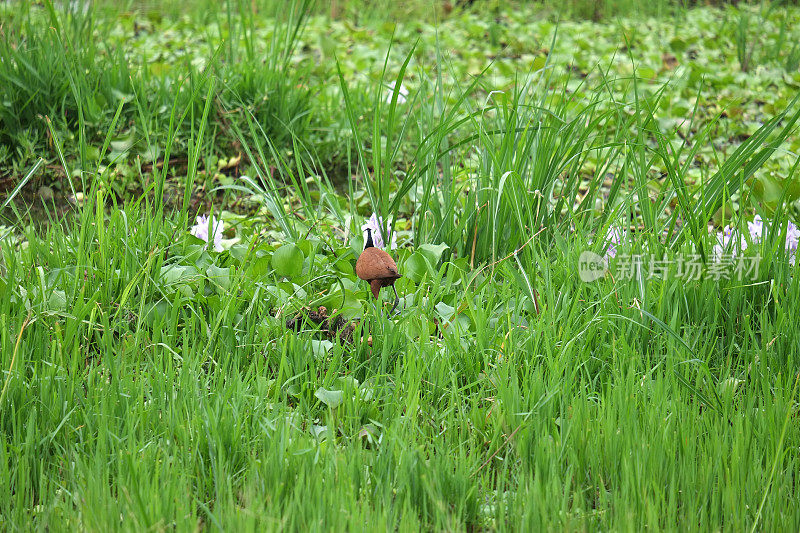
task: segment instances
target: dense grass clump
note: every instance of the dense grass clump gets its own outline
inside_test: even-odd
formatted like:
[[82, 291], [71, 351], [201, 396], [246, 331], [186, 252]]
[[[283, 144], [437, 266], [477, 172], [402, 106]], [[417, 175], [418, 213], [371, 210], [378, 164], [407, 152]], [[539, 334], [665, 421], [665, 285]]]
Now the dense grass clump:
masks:
[[[3, 5], [0, 39], [0, 432], [0, 529], [241, 530], [745, 530], [792, 531], [800, 521], [798, 500], [800, 357], [797, 202], [799, 105], [792, 59], [798, 9], [747, 6], [689, 9], [664, 2], [659, 17], [585, 21], [588, 4], [570, 1], [556, 24], [552, 6], [490, 3], [435, 12], [439, 20], [420, 20], [421, 3], [341, 2], [335, 9], [303, 2], [193, 2], [183, 11], [81, 4]], [[376, 301], [354, 272], [365, 222], [375, 227], [401, 272], [399, 314], [390, 314], [388, 297]], [[742, 17], [759, 20], [763, 31], [754, 42]]]

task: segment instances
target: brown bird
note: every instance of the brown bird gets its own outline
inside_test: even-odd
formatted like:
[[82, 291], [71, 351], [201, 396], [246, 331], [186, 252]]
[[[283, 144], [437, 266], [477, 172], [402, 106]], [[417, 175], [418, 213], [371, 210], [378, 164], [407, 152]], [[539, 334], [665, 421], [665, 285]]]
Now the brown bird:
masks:
[[374, 247], [371, 233], [371, 229], [367, 229], [367, 238], [364, 250], [357, 259], [355, 270], [358, 277], [363, 280], [369, 282], [372, 294], [377, 299], [379, 296], [379, 292], [382, 287], [392, 286], [395, 294], [395, 302], [390, 313], [394, 311], [399, 302], [399, 297], [394, 285], [396, 280], [402, 277], [397, 271], [397, 267], [395, 262], [389, 254], [382, 250]]

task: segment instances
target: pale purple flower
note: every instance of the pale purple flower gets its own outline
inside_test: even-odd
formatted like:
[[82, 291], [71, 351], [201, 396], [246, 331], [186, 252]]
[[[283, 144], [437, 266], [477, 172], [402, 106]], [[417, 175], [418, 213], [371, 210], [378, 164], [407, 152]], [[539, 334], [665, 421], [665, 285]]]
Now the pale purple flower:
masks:
[[798, 241], [800, 238], [800, 229], [793, 223], [790, 220], [788, 223], [785, 247], [789, 254], [789, 263], [793, 266], [795, 263], [796, 256], [798, 245]]
[[[200, 239], [208, 243], [209, 243], [209, 217], [206, 215], [201, 215], [196, 218], [196, 223], [190, 230], [191, 234]], [[221, 243], [224, 223], [212, 216], [211, 225], [213, 240], [213, 246], [215, 251], [220, 252], [224, 250]]]
[[[372, 234], [373, 244], [376, 248], [384, 248], [384, 235], [390, 233], [390, 224], [388, 221], [385, 225], [385, 230], [381, 231], [384, 226], [383, 219], [374, 213], [361, 228], [364, 237], [366, 240], [366, 230], [370, 229]], [[391, 232], [392, 236], [391, 249], [397, 249], [397, 232]]]
[[605, 258], [615, 258], [617, 251], [617, 247], [621, 245], [624, 241], [624, 233], [622, 229], [615, 227], [609, 227], [609, 228], [606, 234], [606, 240], [609, 244], [605, 254]]
[[755, 243], [759, 243], [761, 239], [763, 232], [763, 222], [760, 215], [755, 215], [753, 222], [747, 222], [749, 234], [752, 242]]
[[[722, 232], [717, 232], [717, 242], [713, 248], [713, 256], [716, 261], [721, 260], [725, 252], [729, 251], [734, 258], [739, 250], [743, 251], [747, 249], [748, 241], [744, 235], [740, 235], [737, 230], [727, 225]], [[800, 229], [793, 222], [789, 221], [788, 223], [785, 246], [789, 256], [789, 262], [793, 265], [795, 261], [795, 257], [800, 239]], [[764, 223], [760, 215], [756, 215], [752, 222], [747, 222], [750, 243], [760, 243], [764, 230]], [[738, 240], [739, 243], [738, 250], [735, 244]]]
[[800, 239], [800, 229], [793, 223], [789, 220], [787, 229], [786, 244], [785, 242], [786, 249], [794, 254], [797, 250], [798, 246], [798, 242]]
[[723, 232], [717, 232], [717, 241], [712, 250], [713, 258], [718, 261], [722, 259], [726, 251], [730, 252], [731, 256], [735, 257], [737, 252], [736, 242], [740, 243], [738, 249], [743, 252], [747, 249], [748, 244], [744, 235], [739, 234], [738, 230], [728, 225], [724, 227]]

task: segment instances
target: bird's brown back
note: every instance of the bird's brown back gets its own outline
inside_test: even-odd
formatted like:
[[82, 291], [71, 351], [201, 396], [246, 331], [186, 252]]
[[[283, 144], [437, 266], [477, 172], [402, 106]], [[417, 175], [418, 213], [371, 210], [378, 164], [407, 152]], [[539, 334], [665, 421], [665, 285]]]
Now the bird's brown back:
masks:
[[366, 281], [379, 280], [386, 281], [399, 279], [402, 276], [398, 273], [395, 261], [391, 257], [387, 252], [377, 248], [371, 247], [366, 249], [362, 252], [357, 260], [356, 267], [356, 273], [359, 278]]

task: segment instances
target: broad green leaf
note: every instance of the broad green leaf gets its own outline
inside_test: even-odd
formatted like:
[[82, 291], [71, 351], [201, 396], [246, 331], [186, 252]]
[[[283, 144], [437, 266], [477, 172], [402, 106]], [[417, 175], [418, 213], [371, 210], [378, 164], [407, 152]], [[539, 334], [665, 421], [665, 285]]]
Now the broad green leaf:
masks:
[[449, 246], [445, 244], [433, 245], [435, 244], [423, 244], [418, 247], [418, 251], [427, 259], [431, 266], [435, 268], [438, 264], [445, 250], [449, 249]]
[[67, 301], [65, 291], [61, 290], [53, 290], [50, 294], [47, 301], [49, 310], [62, 312], [66, 310], [67, 305]]
[[330, 350], [333, 346], [333, 342], [326, 340], [321, 340], [311, 339], [312, 353], [317, 358], [321, 358], [325, 356]]
[[439, 317], [444, 321], [448, 321], [452, 318], [455, 313], [455, 308], [446, 304], [443, 302], [438, 302], [435, 307], [435, 309]]
[[224, 290], [229, 290], [231, 285], [230, 274], [230, 268], [221, 268], [211, 264], [206, 271], [207, 274], [210, 280]]
[[315, 392], [315, 397], [332, 409], [338, 407], [344, 401], [344, 393], [340, 390], [330, 390], [320, 387]]
[[299, 247], [291, 243], [283, 245], [274, 252], [272, 258], [272, 265], [278, 275], [289, 278], [299, 277], [302, 273], [304, 256]]
[[403, 263], [403, 275], [416, 283], [420, 283], [426, 276], [432, 274], [432, 269], [428, 260], [423, 256], [421, 252], [415, 252]]
[[197, 271], [194, 266], [172, 265], [162, 267], [161, 276], [165, 287], [173, 291], [179, 291], [185, 296], [190, 297], [194, 297], [196, 287], [191, 286], [196, 280]]
[[266, 275], [270, 268], [272, 260], [272, 256], [265, 255], [263, 256], [253, 258], [250, 262], [247, 272], [250, 277], [255, 279], [259, 279]]

